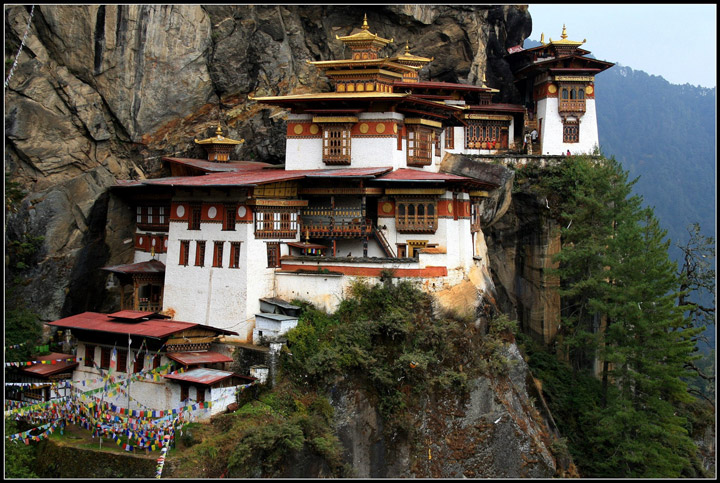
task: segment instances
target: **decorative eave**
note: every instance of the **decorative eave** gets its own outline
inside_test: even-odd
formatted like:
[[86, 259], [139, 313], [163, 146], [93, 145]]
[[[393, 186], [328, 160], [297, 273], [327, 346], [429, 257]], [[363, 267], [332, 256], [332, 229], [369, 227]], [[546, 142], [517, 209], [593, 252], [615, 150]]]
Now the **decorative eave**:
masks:
[[415, 54], [410, 53], [409, 45], [410, 44], [406, 43], [405, 52], [398, 56], [390, 58], [389, 60], [408, 65], [421, 67], [433, 61], [435, 57], [429, 58], [413, 55]]
[[391, 39], [385, 39], [373, 33], [369, 32], [369, 26], [367, 23], [367, 15], [364, 16], [363, 24], [360, 29], [356, 29], [349, 35], [340, 37], [336, 35], [336, 39], [341, 41], [350, 47], [358, 45], [363, 46], [370, 45], [377, 48], [381, 48], [394, 41]]
[[[566, 27], [564, 24], [561, 35], [561, 40], [554, 41], [550, 37], [549, 43], [544, 45], [567, 46], [574, 46], [578, 47], [586, 42], [586, 39], [583, 39], [583, 41], [572, 41], [567, 39]], [[544, 34], [541, 34], [541, 43], [544, 36]]]

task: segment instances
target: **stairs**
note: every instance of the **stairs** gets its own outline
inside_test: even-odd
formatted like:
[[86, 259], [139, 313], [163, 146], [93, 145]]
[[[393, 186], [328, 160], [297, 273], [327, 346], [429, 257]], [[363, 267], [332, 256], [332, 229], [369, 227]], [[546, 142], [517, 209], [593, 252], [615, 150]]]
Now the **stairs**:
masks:
[[391, 246], [379, 228], [373, 224], [372, 227], [372, 233], [375, 239], [380, 245], [387, 257], [391, 258], [395, 258], [396, 256]]

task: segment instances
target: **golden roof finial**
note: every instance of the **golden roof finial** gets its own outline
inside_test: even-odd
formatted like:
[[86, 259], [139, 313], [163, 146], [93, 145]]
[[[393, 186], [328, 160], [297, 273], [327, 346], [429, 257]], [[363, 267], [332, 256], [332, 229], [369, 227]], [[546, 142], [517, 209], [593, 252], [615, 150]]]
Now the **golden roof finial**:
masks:
[[543, 44], [545, 44], [544, 37], [544, 33], [541, 33], [541, 37], [540, 40], [541, 44], [545, 45]]
[[486, 75], [484, 71], [482, 81], [482, 87], [487, 87], [486, 84]]
[[568, 37], [566, 31], [566, 27], [564, 23], [563, 26], [561, 37], [562, 39], [566, 39]]
[[219, 124], [216, 131], [216, 135], [219, 137], [222, 137], [222, 130]]
[[410, 54], [409, 43], [410, 42], [406, 41], [405, 54]]
[[364, 17], [363, 24], [361, 28], [364, 30], [369, 30], [369, 26], [367, 22], [367, 16], [365, 13]]

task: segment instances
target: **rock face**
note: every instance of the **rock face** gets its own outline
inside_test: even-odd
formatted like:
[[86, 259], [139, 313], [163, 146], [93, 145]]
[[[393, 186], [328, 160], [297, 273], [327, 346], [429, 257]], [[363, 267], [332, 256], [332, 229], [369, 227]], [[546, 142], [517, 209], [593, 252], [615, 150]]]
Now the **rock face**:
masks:
[[411, 442], [395, 440], [389, 445], [383, 433], [382, 419], [364, 393], [355, 389], [338, 389], [332, 396], [338, 435], [345, 450], [344, 459], [355, 471], [354, 478], [549, 478], [556, 475], [558, 464], [549, 449], [552, 430], [531, 401], [528, 390], [528, 369], [516, 346], [510, 343], [505, 351], [512, 368], [505, 377], [482, 377], [469, 381], [468, 396], [430, 394], [417, 417], [416, 426], [417, 434]]
[[[5, 92], [6, 177], [24, 191], [26, 199], [11, 206], [6, 221], [8, 240], [22, 241], [26, 233], [45, 239], [32, 258], [36, 265], [19, 270], [14, 262], [7, 266], [6, 280], [22, 280], [16, 294], [42, 310], [42, 319], [49, 320], [84, 310], [101, 310], [101, 290], [86, 288], [103, 284], [101, 279], [86, 279], [103, 264], [129, 262], [131, 253], [123, 243], [128, 231], [122, 226], [90, 226], [108, 221], [107, 209], [120, 210], [105, 190], [117, 180], [162, 175], [161, 156], [204, 157], [192, 139], [211, 135], [218, 123], [229, 136], [248, 140], [234, 152], [237, 159], [283, 162], [285, 126], [281, 116], [248, 100], [248, 96], [300, 93], [328, 85], [306, 61], [343, 58], [342, 43], [334, 39], [359, 26], [365, 13], [372, 30], [396, 41], [387, 49], [388, 56], [400, 52], [408, 41], [413, 53], [436, 58], [420, 75], [426, 79], [474, 83], [486, 76], [487, 85], [501, 89], [500, 103], [518, 101], [504, 57], [507, 48], [521, 43], [531, 32], [531, 21], [525, 6], [444, 6], [422, 5], [356, 6], [146, 5], [36, 5], [21, 55]], [[6, 66], [15, 58], [30, 17], [30, 8], [6, 5]]]

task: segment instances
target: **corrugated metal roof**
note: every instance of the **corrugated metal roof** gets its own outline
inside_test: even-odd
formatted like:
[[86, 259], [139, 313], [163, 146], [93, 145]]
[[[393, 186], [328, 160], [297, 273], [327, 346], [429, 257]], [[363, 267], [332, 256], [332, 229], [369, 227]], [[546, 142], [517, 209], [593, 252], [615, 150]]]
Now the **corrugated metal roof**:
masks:
[[165, 264], [156, 259], [130, 264], [101, 267], [101, 270], [104, 270], [112, 272], [128, 274], [133, 273], [165, 273]]
[[230, 172], [247, 171], [257, 169], [274, 168], [278, 166], [267, 163], [254, 161], [238, 161], [216, 162], [200, 159], [186, 158], [164, 157], [163, 161], [190, 166], [208, 172]]
[[108, 314], [110, 318], [119, 319], [138, 320], [149, 317], [155, 314], [155, 312], [149, 311], [123, 310], [110, 314]]
[[406, 168], [401, 168], [377, 178], [378, 181], [435, 181], [442, 182], [447, 181], [470, 182], [474, 179], [450, 174], [431, 172], [422, 170], [418, 170]]
[[211, 385], [224, 380], [233, 376], [234, 373], [226, 371], [222, 371], [214, 369], [202, 368], [198, 368], [185, 372], [181, 373], [164, 375], [165, 378], [173, 380], [206, 385]]
[[290, 320], [298, 320], [298, 316], [291, 316], [280, 314], [260, 313], [255, 315], [256, 318], [261, 317], [259, 318], [264, 318], [280, 322]]
[[[78, 362], [63, 361], [52, 364], [45, 364], [39, 363], [22, 369], [22, 371], [30, 375], [44, 377], [74, 370], [74, 368], [78, 366]], [[71, 354], [57, 353], [52, 353], [47, 355], [38, 357], [36, 360], [47, 361], [54, 361], [64, 359], [74, 359], [75, 356]]]
[[168, 353], [167, 357], [184, 365], [190, 365], [206, 363], [218, 363], [231, 362], [234, 360], [230, 357], [216, 352], [208, 351], [203, 352], [188, 352]]
[[126, 334], [156, 338], [163, 338], [178, 332], [197, 326], [213, 330], [219, 333], [237, 335], [237, 333], [232, 331], [195, 323], [161, 319], [143, 320], [133, 323], [115, 321], [111, 315], [92, 312], [86, 312], [48, 323], [48, 325], [73, 329], [80, 329], [119, 334]]

